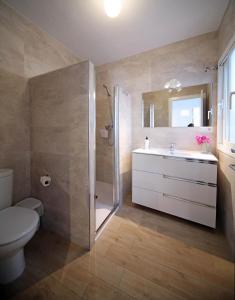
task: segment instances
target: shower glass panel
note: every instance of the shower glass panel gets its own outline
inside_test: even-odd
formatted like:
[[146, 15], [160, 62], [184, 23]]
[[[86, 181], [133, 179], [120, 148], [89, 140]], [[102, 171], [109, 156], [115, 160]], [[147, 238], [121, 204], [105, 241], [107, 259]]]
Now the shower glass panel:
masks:
[[119, 143], [118, 132], [118, 109], [119, 105], [118, 92], [119, 87], [116, 87], [112, 90], [105, 85], [103, 85], [100, 90], [97, 91], [96, 112], [96, 126], [97, 130], [96, 133], [96, 194], [95, 205], [96, 215], [95, 213], [96, 221], [96, 232], [119, 205], [119, 148], [118, 141]]

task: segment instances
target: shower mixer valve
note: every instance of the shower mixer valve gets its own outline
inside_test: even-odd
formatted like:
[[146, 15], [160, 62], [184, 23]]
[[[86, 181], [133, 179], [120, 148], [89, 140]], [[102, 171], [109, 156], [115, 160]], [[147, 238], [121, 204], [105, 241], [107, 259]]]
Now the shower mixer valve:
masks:
[[112, 124], [110, 125], [105, 125], [105, 129], [108, 130], [109, 130], [113, 129], [113, 125]]

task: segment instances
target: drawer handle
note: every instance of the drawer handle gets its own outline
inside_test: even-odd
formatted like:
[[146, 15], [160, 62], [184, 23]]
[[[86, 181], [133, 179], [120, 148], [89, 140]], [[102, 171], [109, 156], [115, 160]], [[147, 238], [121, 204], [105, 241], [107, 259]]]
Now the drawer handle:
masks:
[[163, 159], [176, 160], [184, 161], [193, 162], [198, 162], [198, 160], [197, 159], [193, 159], [181, 157], [173, 156], [165, 156], [164, 154]]
[[234, 172], [235, 170], [235, 164], [230, 164], [229, 166]]
[[208, 183], [200, 181], [192, 180], [183, 178], [170, 176], [166, 175], [163, 175], [163, 178], [174, 180], [179, 181], [187, 182], [196, 184], [201, 185], [203, 185], [215, 187], [218, 185], [212, 183]]
[[205, 164], [211, 164], [216, 165], [217, 163], [218, 162], [207, 160], [203, 160], [191, 158], [187, 158], [174, 156], [164, 156], [166, 155], [162, 156], [163, 158], [164, 159], [185, 161], [188, 162], [200, 163]]
[[192, 201], [187, 199], [175, 196], [170, 195], [165, 193], [163, 193], [163, 197], [166, 197], [174, 199], [180, 201], [193, 204], [194, 205], [196, 205], [206, 207], [215, 208], [214, 206], [210, 206], [210, 205], [203, 204], [199, 202]]

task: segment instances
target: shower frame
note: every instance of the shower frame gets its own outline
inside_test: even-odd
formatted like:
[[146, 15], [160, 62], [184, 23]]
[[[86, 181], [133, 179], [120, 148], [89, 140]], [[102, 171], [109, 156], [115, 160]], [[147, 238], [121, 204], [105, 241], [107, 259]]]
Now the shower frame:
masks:
[[[118, 210], [120, 202], [120, 178], [119, 155], [119, 98], [120, 88], [116, 85], [113, 89], [112, 103], [113, 125], [113, 134], [114, 138], [113, 139], [114, 143], [113, 148], [114, 152], [113, 159], [113, 173], [112, 171], [113, 179], [113, 206], [112, 210], [108, 216], [97, 230], [95, 229], [96, 219], [95, 194], [96, 172], [96, 167], [91, 167], [90, 171], [92, 177], [90, 183], [90, 195], [94, 198], [90, 200], [91, 205], [90, 208], [91, 213], [90, 216], [90, 232], [91, 248], [94, 243], [96, 237], [97, 238], [102, 231], [102, 230], [114, 213]], [[91, 108], [90, 112], [90, 119], [95, 118], [96, 120], [96, 108], [94, 112], [92, 108]], [[90, 156], [95, 155], [96, 147], [93, 145], [90, 145], [90, 149], [91, 151]], [[95, 105], [91, 100], [90, 106], [95, 108]], [[90, 163], [94, 162], [96, 166], [96, 161], [90, 158]], [[94, 190], [91, 184], [91, 182], [94, 182]], [[90, 124], [91, 128], [95, 124]], [[91, 138], [91, 144], [94, 143]], [[96, 125], [95, 130], [96, 132]]]
[[89, 96], [88, 103], [89, 109], [88, 128], [89, 142], [88, 146], [89, 168], [89, 181], [88, 185], [89, 191], [89, 200], [88, 198], [89, 204], [89, 250], [93, 247], [95, 240], [96, 233], [95, 230], [95, 195], [96, 173], [96, 88], [95, 69], [93, 64], [89, 61]]
[[118, 85], [115, 85], [113, 89], [113, 95], [112, 99], [113, 103], [113, 110], [114, 122], [113, 126], [114, 136], [114, 147], [113, 166], [114, 166], [113, 171], [113, 177], [114, 181], [113, 188], [113, 206], [114, 206], [113, 210], [115, 210], [119, 207], [120, 201], [120, 165], [119, 144], [119, 99], [120, 89]]

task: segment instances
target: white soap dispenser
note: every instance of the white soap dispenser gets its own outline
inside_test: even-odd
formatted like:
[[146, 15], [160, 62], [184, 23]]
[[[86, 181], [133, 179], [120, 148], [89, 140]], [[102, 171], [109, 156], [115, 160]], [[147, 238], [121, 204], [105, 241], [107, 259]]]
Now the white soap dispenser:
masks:
[[146, 135], [144, 146], [145, 150], [149, 150], [149, 139]]

